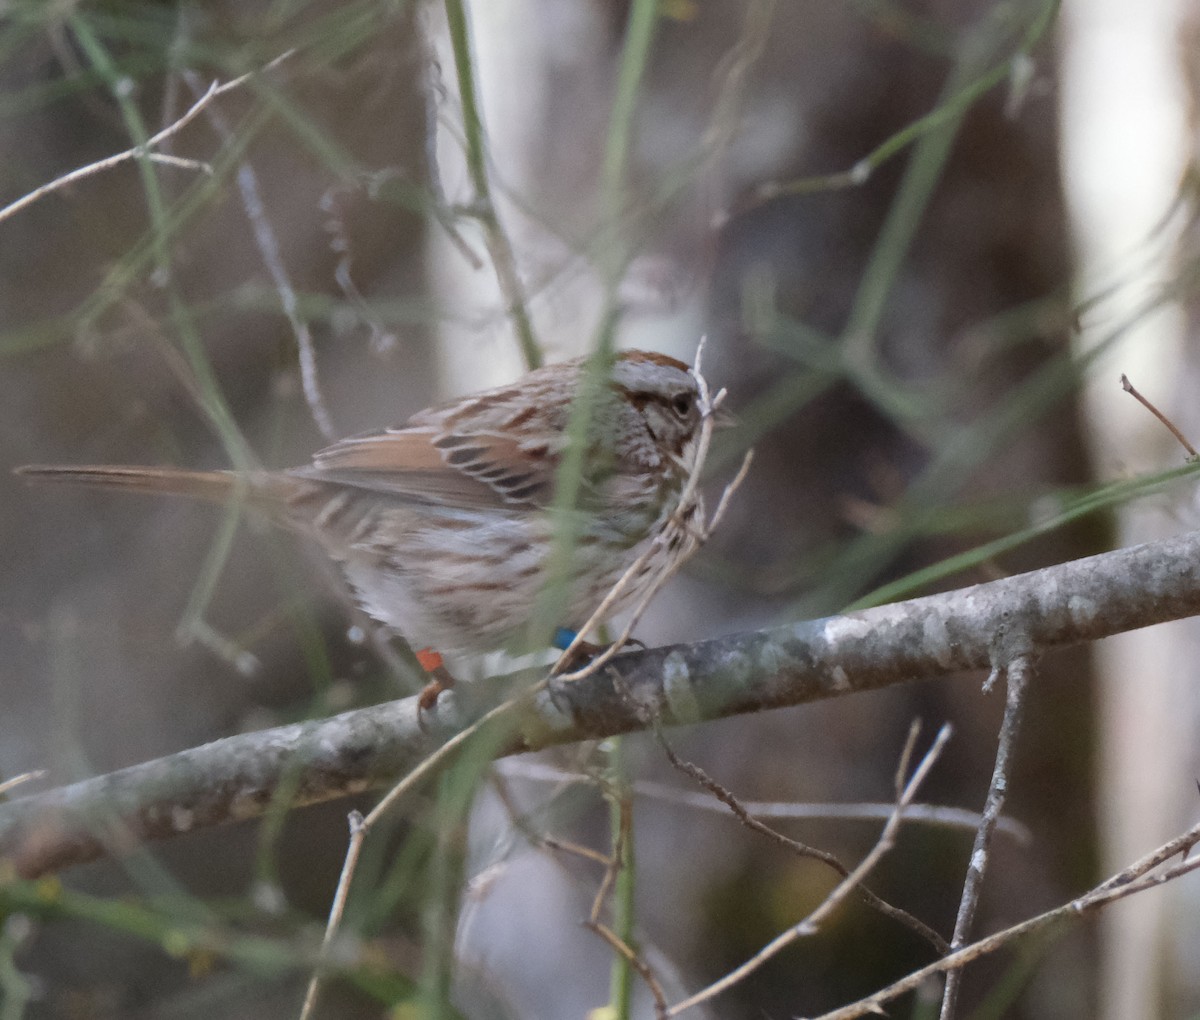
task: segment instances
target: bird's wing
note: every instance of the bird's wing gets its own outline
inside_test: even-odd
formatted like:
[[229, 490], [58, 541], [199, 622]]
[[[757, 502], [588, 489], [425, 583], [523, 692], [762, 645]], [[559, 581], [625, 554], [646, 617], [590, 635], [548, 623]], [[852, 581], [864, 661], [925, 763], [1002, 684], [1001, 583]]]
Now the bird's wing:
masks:
[[560, 451], [547, 442], [524, 440], [497, 432], [428, 425], [415, 425], [355, 436], [341, 441], [315, 454], [311, 468], [300, 469], [293, 474], [311, 480], [342, 485], [401, 497], [463, 507], [544, 505], [550, 501]]

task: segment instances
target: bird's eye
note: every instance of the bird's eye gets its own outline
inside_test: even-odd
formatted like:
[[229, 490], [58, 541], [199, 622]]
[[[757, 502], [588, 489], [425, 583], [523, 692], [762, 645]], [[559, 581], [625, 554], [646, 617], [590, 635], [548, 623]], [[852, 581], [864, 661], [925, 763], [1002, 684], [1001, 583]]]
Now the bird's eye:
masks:
[[672, 407], [677, 414], [682, 417], [686, 417], [691, 411], [693, 404], [693, 398], [691, 394], [686, 393], [682, 393], [673, 398]]

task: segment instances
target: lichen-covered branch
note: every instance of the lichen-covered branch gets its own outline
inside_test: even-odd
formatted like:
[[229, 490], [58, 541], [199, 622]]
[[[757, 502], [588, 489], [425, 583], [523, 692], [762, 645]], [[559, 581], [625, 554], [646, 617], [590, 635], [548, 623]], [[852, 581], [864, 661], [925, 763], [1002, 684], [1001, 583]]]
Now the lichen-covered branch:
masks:
[[[545, 687], [509, 712], [499, 753], [513, 753], [644, 728], [647, 719], [688, 723], [796, 704], [1009, 662], [1015, 657], [1200, 613], [1200, 532], [1138, 546], [960, 590], [853, 613], [678, 646], [623, 653], [595, 676]], [[130, 844], [260, 815], [283, 785], [296, 805], [316, 803], [390, 784], [489, 709], [541, 680], [540, 674], [528, 672], [461, 686], [445, 695], [420, 726], [413, 697], [331, 717], [233, 737], [0, 806], [0, 852], [22, 876], [35, 876], [122, 850]]]

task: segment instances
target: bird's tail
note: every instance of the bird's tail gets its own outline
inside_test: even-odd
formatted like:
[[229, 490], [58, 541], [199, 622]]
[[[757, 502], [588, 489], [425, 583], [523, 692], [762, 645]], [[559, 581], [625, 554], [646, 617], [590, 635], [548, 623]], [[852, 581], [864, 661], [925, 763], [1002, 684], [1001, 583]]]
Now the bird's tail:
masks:
[[269, 476], [264, 472], [262, 477], [225, 471], [199, 471], [160, 467], [94, 465], [28, 465], [14, 469], [14, 473], [33, 482], [67, 484], [105, 488], [123, 489], [132, 492], [176, 495], [209, 502], [222, 503], [244, 499], [250, 504], [266, 510], [274, 501]]

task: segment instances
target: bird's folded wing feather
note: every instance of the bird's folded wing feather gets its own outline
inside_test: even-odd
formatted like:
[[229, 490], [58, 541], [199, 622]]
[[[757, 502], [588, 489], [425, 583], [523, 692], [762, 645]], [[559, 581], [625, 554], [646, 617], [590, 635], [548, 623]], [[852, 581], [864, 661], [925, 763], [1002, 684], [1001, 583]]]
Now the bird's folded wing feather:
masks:
[[463, 507], [542, 506], [550, 502], [559, 455], [544, 442], [531, 443], [493, 432], [446, 431], [431, 427], [408, 427], [361, 435], [343, 440], [315, 454], [312, 467], [292, 472], [302, 478], [418, 500]]

